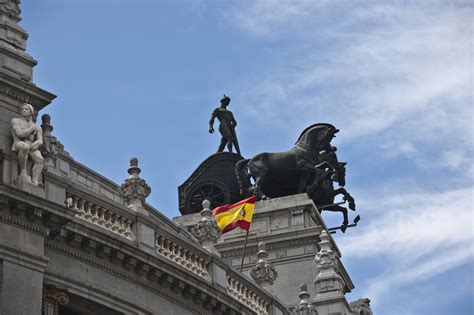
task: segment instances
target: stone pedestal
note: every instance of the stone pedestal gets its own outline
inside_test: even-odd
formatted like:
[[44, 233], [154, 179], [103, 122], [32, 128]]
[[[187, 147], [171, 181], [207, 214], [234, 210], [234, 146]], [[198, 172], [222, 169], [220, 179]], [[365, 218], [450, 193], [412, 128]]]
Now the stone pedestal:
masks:
[[14, 186], [17, 188], [26, 192], [42, 198], [46, 198], [46, 193], [44, 187], [38, 185], [34, 185], [31, 183], [27, 181], [20, 178], [18, 178], [18, 183]]

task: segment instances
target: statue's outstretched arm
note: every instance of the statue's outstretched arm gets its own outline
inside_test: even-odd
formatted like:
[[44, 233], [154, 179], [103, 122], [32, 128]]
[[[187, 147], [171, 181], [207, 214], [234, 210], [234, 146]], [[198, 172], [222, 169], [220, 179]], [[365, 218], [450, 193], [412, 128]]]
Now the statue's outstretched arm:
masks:
[[212, 112], [211, 117], [209, 121], [209, 131], [210, 133], [214, 133], [214, 129], [213, 127], [215, 118], [217, 117], [218, 109], [216, 109]]

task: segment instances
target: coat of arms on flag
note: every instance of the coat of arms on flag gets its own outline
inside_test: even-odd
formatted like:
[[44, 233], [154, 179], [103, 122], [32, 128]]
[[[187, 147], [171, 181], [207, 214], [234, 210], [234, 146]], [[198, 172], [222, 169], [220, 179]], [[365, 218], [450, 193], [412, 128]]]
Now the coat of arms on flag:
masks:
[[244, 230], [249, 230], [252, 219], [254, 209], [256, 200], [256, 196], [252, 196], [252, 197], [245, 199], [233, 204], [225, 205], [218, 207], [213, 210], [213, 214], [216, 220], [217, 225], [222, 230], [222, 234], [230, 231], [237, 227], [239, 227]]

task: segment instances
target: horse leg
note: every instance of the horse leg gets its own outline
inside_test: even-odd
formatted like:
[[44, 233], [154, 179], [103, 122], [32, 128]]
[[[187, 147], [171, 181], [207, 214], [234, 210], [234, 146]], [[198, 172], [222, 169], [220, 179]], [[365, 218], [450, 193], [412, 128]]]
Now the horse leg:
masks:
[[263, 194], [262, 185], [264, 184], [266, 177], [268, 173], [268, 167], [261, 161], [254, 161], [251, 163], [249, 163], [249, 169], [250, 173], [254, 176], [255, 181], [254, 190], [254, 194], [255, 196], [256, 194], [257, 198], [265, 199], [269, 199]]
[[265, 176], [262, 175], [256, 179], [255, 184], [255, 195], [257, 195], [257, 198], [261, 198], [263, 200], [269, 199], [263, 192], [262, 188], [261, 188], [265, 180]]
[[323, 209], [325, 210], [337, 212], [341, 212], [343, 215], [343, 223], [341, 226], [341, 231], [344, 233], [346, 229], [349, 222], [348, 219], [348, 212], [346, 208], [338, 205], [333, 205]]
[[348, 208], [354, 211], [356, 210], [355, 199], [349, 194], [345, 188], [342, 187], [335, 190], [334, 191], [334, 196], [339, 195], [337, 194], [342, 194], [345, 201], [348, 201]]
[[236, 177], [239, 185], [240, 191], [241, 196], [246, 196], [251, 186], [251, 182], [250, 181], [251, 175], [248, 171], [248, 164], [250, 160], [249, 159], [245, 159], [237, 162], [235, 166], [235, 171]]

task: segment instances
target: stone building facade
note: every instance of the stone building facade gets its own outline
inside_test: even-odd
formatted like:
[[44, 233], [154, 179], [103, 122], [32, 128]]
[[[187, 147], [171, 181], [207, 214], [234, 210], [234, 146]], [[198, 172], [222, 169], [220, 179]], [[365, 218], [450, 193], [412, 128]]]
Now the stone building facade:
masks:
[[[308, 218], [315, 205], [302, 194], [258, 203], [243, 273], [237, 268], [242, 249], [242, 234], [237, 232], [221, 235], [214, 230], [214, 223], [205, 204], [202, 215], [190, 215], [170, 220], [145, 201], [151, 189], [140, 175], [138, 160], [132, 157], [128, 171], [130, 176], [118, 185], [78, 162], [64, 150], [63, 144], [54, 136], [51, 118], [44, 114], [36, 123], [34, 115], [54, 100], [55, 95], [34, 84], [33, 69], [37, 62], [26, 51], [27, 33], [20, 26], [19, 0], [0, 0], [0, 315], [179, 314], [357, 314], [343, 296], [354, 287], [339, 259], [340, 253], [320, 216], [316, 224]], [[34, 170], [40, 170], [39, 184], [34, 181]], [[315, 283], [299, 286], [313, 277]], [[24, 103], [32, 105], [34, 113], [30, 112]], [[258, 247], [260, 240], [267, 245]]]

